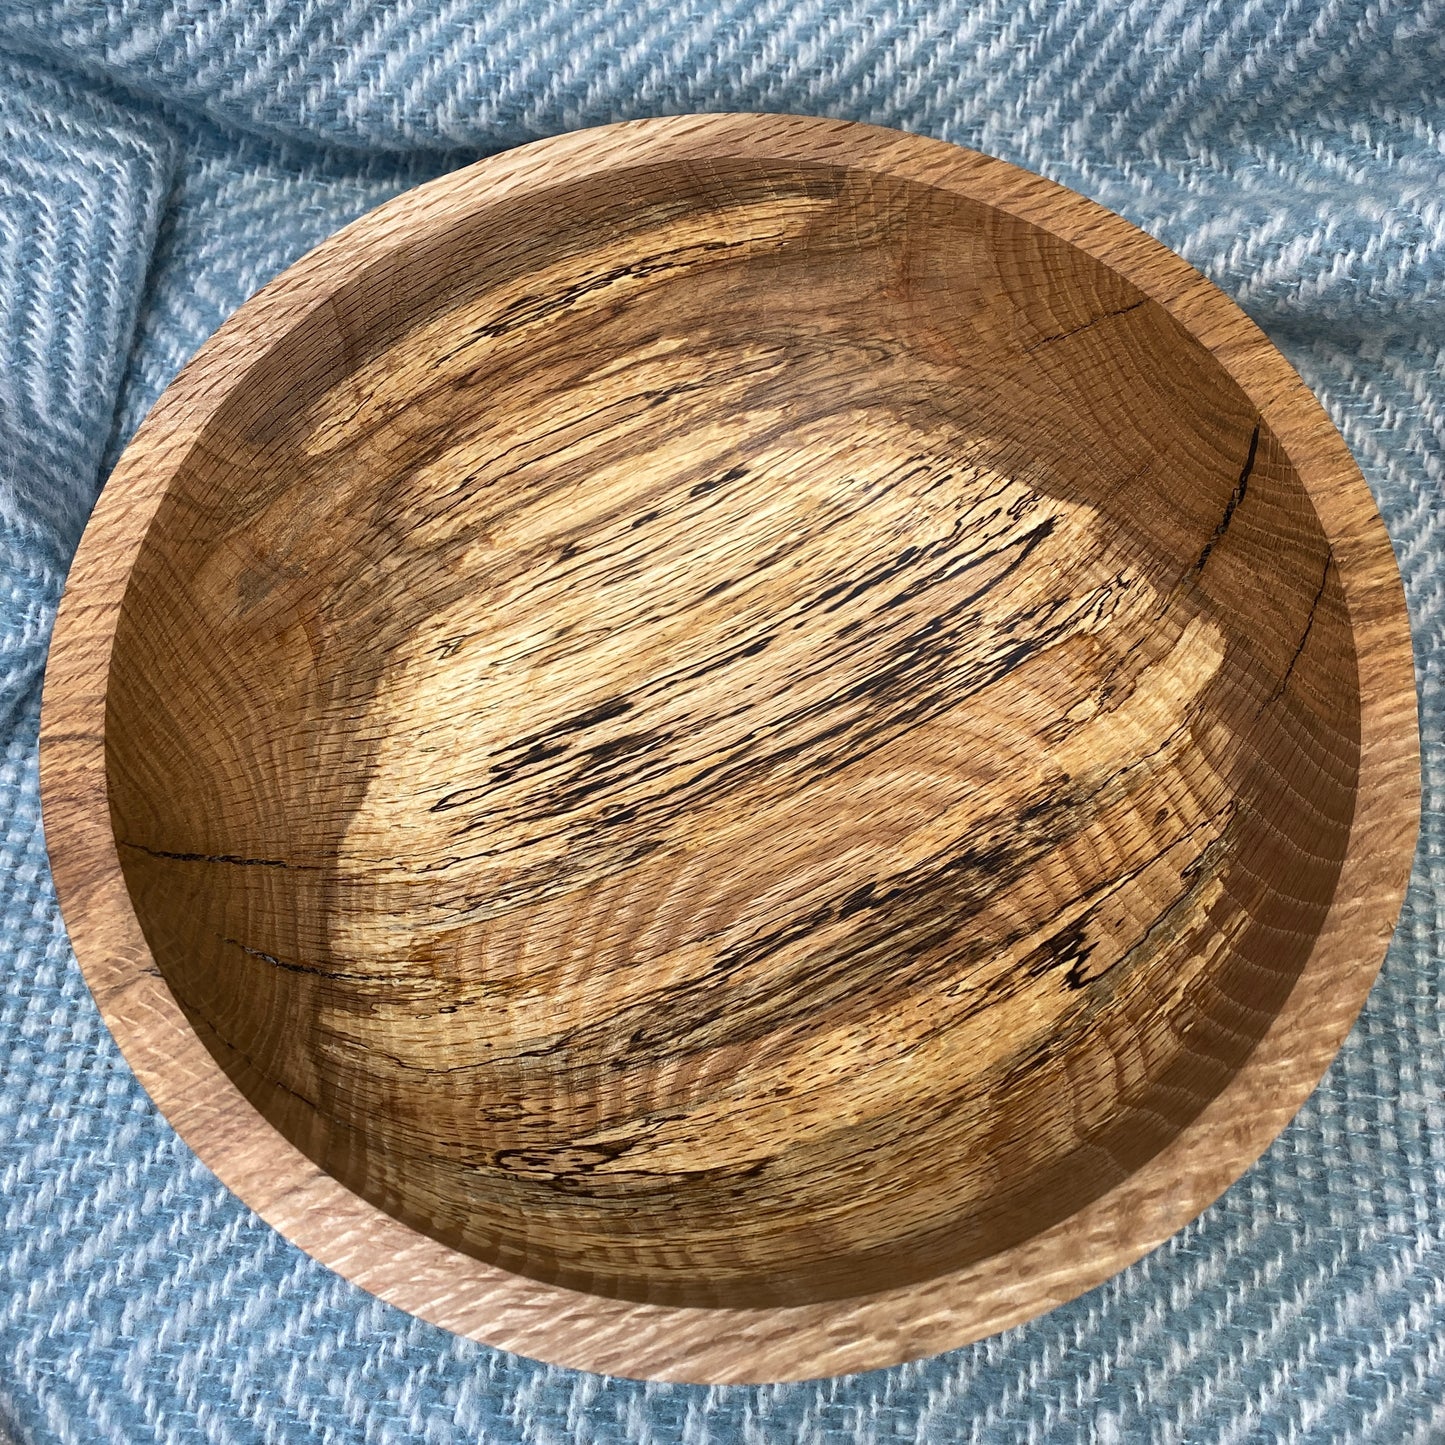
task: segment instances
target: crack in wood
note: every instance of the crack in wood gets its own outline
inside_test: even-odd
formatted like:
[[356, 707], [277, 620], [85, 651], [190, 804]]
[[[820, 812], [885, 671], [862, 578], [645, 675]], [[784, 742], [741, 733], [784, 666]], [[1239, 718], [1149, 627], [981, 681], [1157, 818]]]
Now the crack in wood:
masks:
[[159, 849], [124, 839], [117, 839], [117, 846], [129, 849], [160, 860], [214, 863], [245, 867], [272, 868], [303, 872], [308, 871], [317, 872], [324, 871], [321, 865], [296, 863], [287, 860], [228, 854], [213, 854]]

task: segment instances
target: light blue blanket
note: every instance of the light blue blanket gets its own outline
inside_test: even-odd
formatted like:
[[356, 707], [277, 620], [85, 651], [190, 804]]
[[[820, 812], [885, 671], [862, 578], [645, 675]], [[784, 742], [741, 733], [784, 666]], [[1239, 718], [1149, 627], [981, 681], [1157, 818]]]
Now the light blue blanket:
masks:
[[[1445, 863], [1442, 661], [1445, 447], [1445, 6], [1435, 0], [989, 0], [976, 4], [898, 0], [452, 0], [0, 0], [0, 1195], [0, 1428], [22, 1441], [206, 1442], [654, 1442], [658, 1445], [1015, 1441], [1445, 1441], [1445, 1069], [1441, 1006]], [[777, 1388], [651, 1387], [544, 1368], [443, 1334], [371, 1300], [285, 1244], [197, 1165], [135, 1083], [91, 1005], [56, 912], [39, 823], [34, 736], [47, 635], [69, 557], [109, 463], [167, 381], [230, 310], [306, 248], [384, 197], [482, 151], [617, 117], [705, 109], [792, 110], [874, 120], [969, 144], [1037, 169], [1116, 208], [1199, 264], [1262, 323], [1326, 403], [1366, 473], [1395, 540], [1412, 611], [1423, 704], [1426, 814], [1419, 864], [1399, 935], [1365, 1014], [1319, 1092], [1264, 1160], [1199, 1222], [1109, 1285], [1031, 1325], [950, 1356], [869, 1376]]]

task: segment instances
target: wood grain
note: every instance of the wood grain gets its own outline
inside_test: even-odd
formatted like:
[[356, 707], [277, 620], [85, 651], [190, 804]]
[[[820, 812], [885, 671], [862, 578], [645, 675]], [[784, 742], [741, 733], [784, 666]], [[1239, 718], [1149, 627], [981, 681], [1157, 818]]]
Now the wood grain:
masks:
[[273, 283], [220, 331], [168, 392], [117, 468], [81, 546], [55, 633], [41, 736], [47, 835], [68, 927], [102, 1011], [148, 1090], [205, 1162], [287, 1236], [356, 1282], [435, 1322], [544, 1359], [618, 1373], [705, 1380], [788, 1378], [884, 1365], [997, 1330], [1089, 1287], [1166, 1237], [1241, 1173], [1304, 1099], [1359, 1008], [1394, 924], [1415, 843], [1419, 792], [1413, 671], [1401, 587], [1372, 499], [1325, 415], [1257, 329], [1187, 265], [1109, 213], [1035, 177], [954, 147], [863, 126], [790, 117], [720, 116], [634, 123], [530, 145], [412, 192], [353, 225]]

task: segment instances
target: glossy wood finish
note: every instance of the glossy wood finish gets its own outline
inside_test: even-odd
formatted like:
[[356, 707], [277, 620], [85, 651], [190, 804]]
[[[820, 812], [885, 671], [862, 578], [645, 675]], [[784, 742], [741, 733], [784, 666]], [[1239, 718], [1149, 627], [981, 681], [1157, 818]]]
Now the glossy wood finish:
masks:
[[1084, 1290], [1165, 1237], [1242, 1171], [1306, 1096], [1361, 1003], [1394, 923], [1415, 841], [1419, 772], [1408, 632], [1394, 560], [1365, 486], [1321, 410], [1252, 324], [1183, 262], [1091, 203], [993, 160], [889, 131], [795, 117], [705, 117], [631, 124], [528, 146], [413, 192], [348, 228], [242, 308], [174, 385], [125, 456], [85, 537], [56, 632], [42, 730], [47, 832], [68, 925], [97, 999], [141, 1078], [185, 1137], [239, 1194], [318, 1258], [407, 1309], [503, 1346], [582, 1367], [676, 1378], [761, 1380], [875, 1366], [973, 1339]]

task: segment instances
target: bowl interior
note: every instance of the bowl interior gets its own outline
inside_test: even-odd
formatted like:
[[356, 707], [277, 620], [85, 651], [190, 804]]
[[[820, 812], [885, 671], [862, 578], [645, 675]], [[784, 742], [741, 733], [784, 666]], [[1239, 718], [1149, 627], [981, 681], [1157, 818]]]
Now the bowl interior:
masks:
[[1296, 979], [1330, 902], [1350, 829], [1358, 764], [1359, 691], [1351, 633], [1331, 550], [1289, 459], [1225, 369], [1160, 307], [1098, 261], [1030, 225], [931, 186], [832, 166], [739, 161], [654, 165], [533, 192], [391, 254], [271, 337], [179, 466], [132, 570], [113, 651], [105, 729], [114, 835], [136, 912], [166, 982], [219, 1062], [273, 1125], [346, 1185], [435, 1238], [524, 1275], [601, 1294], [681, 1305], [798, 1304], [916, 1282], [1011, 1246], [1097, 1198], [1175, 1136], [1241, 1065]]

